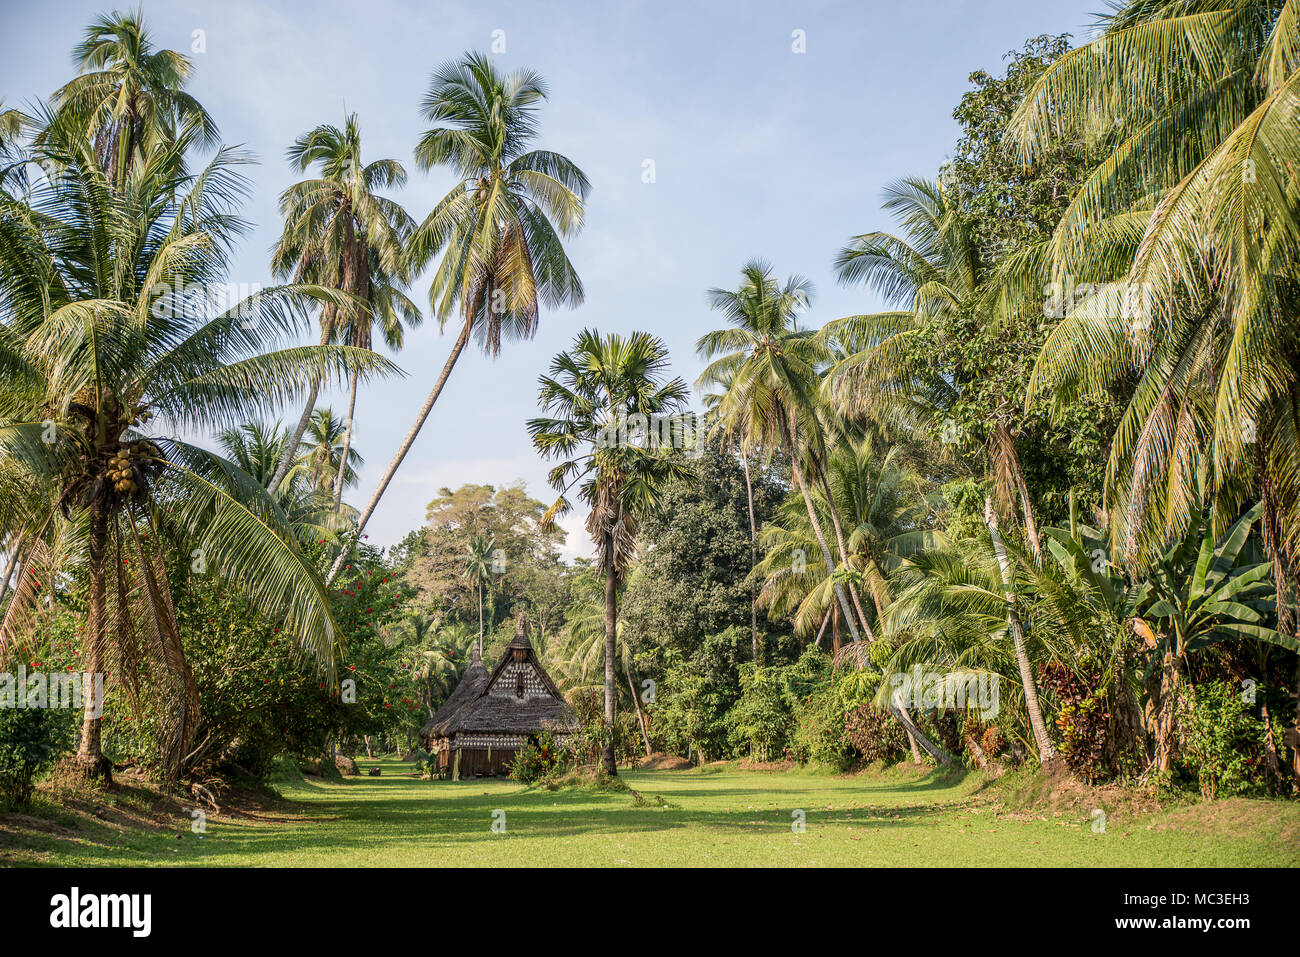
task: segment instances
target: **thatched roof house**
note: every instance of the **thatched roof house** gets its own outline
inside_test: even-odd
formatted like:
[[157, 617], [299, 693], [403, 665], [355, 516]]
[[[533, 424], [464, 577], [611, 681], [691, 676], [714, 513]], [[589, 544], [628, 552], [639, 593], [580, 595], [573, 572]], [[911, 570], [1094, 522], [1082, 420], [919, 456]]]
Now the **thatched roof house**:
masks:
[[422, 734], [427, 750], [438, 749], [440, 767], [456, 780], [463, 776], [506, 773], [517, 752], [532, 736], [544, 730], [551, 731], [561, 743], [580, 728], [575, 715], [540, 662], [528, 638], [523, 615], [517, 619], [515, 636], [491, 672], [486, 670], [475, 646], [472, 662], [450, 697], [424, 727]]

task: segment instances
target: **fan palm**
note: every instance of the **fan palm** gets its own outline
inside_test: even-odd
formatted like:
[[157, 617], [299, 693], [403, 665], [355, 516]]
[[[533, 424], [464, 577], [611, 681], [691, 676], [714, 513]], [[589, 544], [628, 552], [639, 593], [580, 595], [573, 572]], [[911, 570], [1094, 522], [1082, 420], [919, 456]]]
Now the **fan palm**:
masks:
[[[224, 457], [176, 438], [177, 432], [244, 422], [255, 412], [298, 395], [322, 365], [341, 377], [357, 367], [366, 376], [393, 368], [385, 361], [341, 346], [264, 349], [303, 327], [308, 301], [343, 302], [339, 292], [311, 286], [270, 287], [222, 312], [189, 291], [224, 286], [230, 248], [242, 227], [233, 206], [248, 186], [235, 170], [244, 157], [225, 148], [199, 174], [186, 174], [183, 159], [193, 131], [143, 157], [121, 189], [112, 186], [91, 143], [53, 124], [33, 153], [45, 175], [32, 184], [27, 203], [0, 199], [0, 362], [7, 384], [0, 396], [0, 472], [21, 474], [51, 507], [46, 526], [4, 528], [41, 542], [56, 521], [66, 521], [79, 545], [70, 553], [88, 579], [84, 654], [88, 673], [108, 671], [136, 697], [143, 676], [158, 685], [167, 722], [162, 763], [173, 774], [182, 765], [197, 716], [197, 698], [175, 624], [162, 558], [176, 538], [187, 538], [203, 565], [246, 589], [258, 604], [284, 614], [286, 628], [329, 672], [339, 639], [323, 582], [295, 543], [284, 514], [259, 483]], [[24, 568], [0, 628], [0, 655], [29, 639], [28, 621], [45, 575], [30, 564]], [[99, 715], [88, 703], [76, 761], [89, 773], [103, 773]], [[149, 426], [156, 415], [171, 431]]]
[[687, 386], [679, 377], [665, 382], [668, 360], [663, 341], [644, 332], [603, 337], [595, 330], [583, 330], [570, 351], [555, 356], [548, 375], [540, 377], [539, 405], [552, 416], [534, 418], [527, 423], [535, 446], [544, 457], [564, 459], [548, 475], [559, 496], [542, 518], [546, 526], [573, 508], [568, 494], [577, 485], [577, 495], [589, 509], [586, 527], [596, 546], [597, 558], [605, 586], [605, 719], [607, 736], [602, 758], [606, 773], [615, 774], [614, 748], [616, 687], [617, 596], [619, 585], [635, 556], [637, 534], [642, 517], [655, 508], [667, 482], [690, 473], [682, 457], [662, 445], [662, 429], [646, 427], [648, 422], [677, 414], [689, 395]]
[[[400, 290], [407, 273], [405, 242], [415, 222], [398, 203], [380, 194], [381, 189], [400, 188], [406, 181], [406, 171], [396, 160], [384, 159], [363, 163], [360, 126], [356, 114], [347, 114], [342, 128], [323, 123], [297, 138], [286, 154], [292, 167], [301, 173], [315, 167], [318, 175], [294, 184], [283, 192], [278, 203], [284, 220], [283, 232], [273, 251], [272, 266], [278, 277], [325, 285], [349, 293], [355, 301], [342, 305], [326, 303], [320, 311], [321, 344], [329, 343], [343, 329], [349, 345], [369, 349], [372, 323], [378, 318], [390, 341], [400, 342], [399, 322], [419, 323], [419, 312]], [[319, 380], [311, 389], [300, 420], [285, 449], [273, 485], [278, 485], [290, 468], [311, 418], [320, 387]], [[350, 381], [350, 409], [355, 402], [356, 382]]]
[[[420, 268], [442, 252], [430, 290], [430, 301], [442, 328], [457, 310], [462, 327], [444, 367], [359, 518], [358, 531], [362, 530], [421, 430], [471, 335], [489, 356], [498, 355], [503, 339], [526, 339], [535, 334], [542, 306], [578, 306], [584, 297], [582, 284], [560, 241], [580, 231], [589, 184], [585, 174], [566, 157], [556, 152], [529, 148], [538, 131], [536, 112], [547, 93], [543, 80], [532, 71], [522, 70], [503, 76], [483, 53], [468, 53], [459, 61], [446, 63], [435, 72], [422, 106], [424, 118], [437, 124], [422, 136], [414, 156], [421, 169], [450, 166], [459, 180], [428, 215], [411, 239], [410, 258]], [[345, 560], [340, 553], [331, 571], [331, 579]]]
[[[600, 580], [587, 572], [575, 583], [576, 603], [569, 611], [565, 628], [555, 635], [548, 650], [562, 688], [570, 695], [577, 689], [589, 689], [589, 676], [596, 672], [606, 653], [605, 614], [604, 596]], [[623, 622], [616, 625], [616, 656], [622, 667], [638, 719], [646, 755], [652, 751], [648, 733], [648, 720], [633, 677], [632, 650], [623, 637]]]

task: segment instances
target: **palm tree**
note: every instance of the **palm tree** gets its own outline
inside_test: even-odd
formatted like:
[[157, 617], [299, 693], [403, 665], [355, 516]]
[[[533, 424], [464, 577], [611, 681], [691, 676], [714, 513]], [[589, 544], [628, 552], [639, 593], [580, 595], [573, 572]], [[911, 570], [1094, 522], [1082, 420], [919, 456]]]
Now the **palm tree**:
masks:
[[[715, 407], [718, 422], [738, 436], [741, 446], [749, 451], [782, 449], [790, 455], [793, 481], [802, 494], [827, 570], [836, 568], [811, 496], [800, 460], [807, 461], [815, 472], [824, 453], [821, 428], [814, 402], [817, 365], [827, 356], [813, 330], [797, 330], [797, 312], [809, 306], [812, 284], [796, 275], [780, 286], [766, 263], [753, 259], [742, 268], [742, 284], [737, 291], [714, 289], [709, 292], [711, 307], [722, 312], [732, 327], [705, 334], [696, 345], [698, 355], [713, 360], [698, 377], [697, 388], [731, 382], [723, 398]], [[834, 590], [855, 641], [861, 637], [842, 584], [836, 580]]]
[[[299, 461], [275, 490], [268, 487], [288, 438], [288, 430], [277, 422], [269, 426], [261, 422], [251, 422], [221, 430], [217, 435], [218, 444], [224, 457], [235, 464], [239, 469], [267, 489], [267, 493], [284, 514], [287, 525], [294, 530], [296, 540], [302, 543], [318, 543], [341, 532], [344, 519], [333, 511], [328, 493], [313, 485], [307, 473], [306, 463]], [[231, 484], [231, 491], [237, 493], [238, 489]]]
[[[503, 76], [486, 56], [471, 52], [458, 61], [446, 63], [435, 72], [421, 109], [426, 120], [434, 122], [416, 147], [415, 160], [423, 170], [449, 165], [459, 180], [423, 221], [411, 240], [410, 259], [419, 269], [442, 252], [429, 297], [442, 329], [457, 309], [462, 327], [444, 367], [357, 522], [359, 535], [421, 430], [471, 335], [490, 357], [499, 354], [503, 339], [527, 339], [536, 332], [541, 306], [578, 306], [583, 300], [583, 286], [560, 241], [580, 231], [589, 184], [585, 174], [561, 153], [528, 148], [537, 134], [537, 110], [547, 93], [541, 77], [525, 69]], [[329, 575], [331, 581], [343, 564], [345, 553], [339, 554]]]
[[465, 553], [460, 556], [459, 561], [463, 577], [475, 586], [477, 592], [479, 624], [478, 635], [478, 649], [481, 656], [484, 625], [483, 610], [484, 586], [489, 587], [489, 599], [491, 604], [490, 590], [495, 576], [495, 540], [489, 535], [472, 535], [469, 540]]
[[[758, 563], [757, 552], [758, 537], [753, 498], [753, 490], [748, 456], [742, 443], [736, 443], [735, 447], [740, 455], [747, 496], [747, 510], [750, 532], [751, 573]], [[718, 408], [734, 380], [734, 376], [724, 373], [718, 382], [721, 392], [706, 394], [703, 399], [706, 411], [706, 418], [713, 421], [706, 423], [706, 432], [726, 432], [725, 425], [718, 416]], [[751, 593], [751, 635], [753, 660], [757, 666], [760, 659], [757, 614], [757, 596]]]
[[[44, 527], [8, 526], [1, 531], [40, 542], [63, 521], [84, 546], [71, 552], [88, 580], [84, 650], [87, 673], [111, 672], [135, 699], [146, 671], [161, 694], [165, 721], [163, 765], [173, 776], [183, 764], [197, 717], [197, 696], [177, 630], [163, 565], [170, 542], [186, 538], [206, 568], [246, 590], [258, 604], [285, 615], [285, 626], [328, 673], [339, 635], [324, 584], [296, 545], [283, 513], [258, 482], [220, 455], [183, 441], [176, 434], [245, 421], [255, 412], [299, 395], [322, 364], [341, 377], [358, 367], [366, 376], [392, 367], [378, 357], [337, 346], [263, 350], [299, 329], [310, 301], [338, 302], [337, 293], [318, 287], [271, 287], [220, 313], [172, 289], [224, 287], [231, 244], [241, 226], [232, 209], [247, 185], [235, 168], [244, 158], [225, 148], [197, 175], [186, 174], [183, 160], [193, 132], [149, 153], [119, 190], [110, 182], [91, 143], [55, 123], [33, 150], [40, 175], [24, 202], [0, 200], [0, 298], [7, 305], [0, 331], [0, 363], [7, 384], [0, 394], [0, 472], [21, 474], [50, 506]], [[0, 629], [0, 656], [26, 639], [40, 584], [30, 565], [22, 571]], [[103, 774], [99, 715], [88, 701], [76, 761], [89, 775]]]
[[[835, 636], [844, 620], [838, 615], [830, 585], [837, 578], [859, 581], [872, 599], [877, 623], [891, 601], [890, 578], [904, 560], [920, 551], [945, 545], [945, 534], [934, 528], [937, 503], [933, 494], [926, 494], [919, 476], [899, 463], [902, 456], [897, 446], [881, 457], [867, 440], [836, 449], [828, 464], [828, 482], [834, 497], [834, 508], [845, 520], [849, 561], [841, 571], [829, 575], [824, 568], [807, 567], [793, 561], [795, 555], [806, 552], [815, 541], [803, 503], [792, 494], [764, 530], [765, 556], [755, 576], [763, 585], [759, 600], [777, 614], [794, 613], [796, 634], [808, 634], [817, 626], [835, 625]], [[817, 514], [828, 515], [831, 506], [821, 488], [812, 494]]]
[[[325, 123], [298, 137], [286, 153], [292, 167], [302, 173], [315, 166], [318, 176], [295, 183], [283, 192], [278, 203], [284, 220], [283, 232], [273, 252], [272, 267], [277, 276], [337, 288], [355, 298], [344, 304], [325, 303], [320, 312], [321, 344], [329, 343], [342, 328], [350, 345], [369, 349], [371, 323], [378, 318], [390, 341], [400, 341], [399, 322], [419, 323], [419, 312], [400, 290], [408, 273], [404, 244], [415, 223], [401, 206], [378, 191], [405, 185], [406, 171], [395, 159], [379, 159], [365, 165], [362, 160], [361, 136], [357, 114], [347, 114], [342, 129]], [[309, 392], [304, 411], [286, 448], [272, 485], [278, 485], [288, 471], [311, 420], [320, 385], [318, 380]], [[350, 381], [350, 411], [355, 402], [356, 381]]]
[[[588, 678], [604, 658], [606, 652], [605, 605], [603, 590], [597, 577], [588, 572], [581, 575], [574, 585], [577, 601], [569, 611], [564, 629], [557, 633], [548, 650], [562, 687], [569, 696], [577, 689], [589, 689]], [[641, 731], [645, 753], [650, 756], [652, 749], [648, 733], [648, 718], [642, 704], [633, 675], [631, 647], [623, 638], [623, 622], [616, 625], [616, 656], [622, 667]]]
[[664, 381], [669, 362], [663, 341], [644, 332], [603, 337], [593, 329], [582, 331], [570, 351], [558, 354], [551, 363], [550, 374], [540, 378], [539, 405], [552, 416], [534, 418], [527, 423], [535, 446], [544, 457], [563, 459], [548, 475], [559, 496], [542, 518], [545, 526], [572, 509], [569, 492], [578, 485], [578, 497], [590, 508], [586, 526], [594, 542], [605, 587], [605, 740], [603, 762], [606, 773], [616, 774], [614, 751], [616, 688], [617, 597], [619, 585], [635, 556], [637, 535], [641, 519], [654, 509], [668, 480], [690, 474], [681, 457], [660, 443], [661, 429], [647, 427], [655, 418], [675, 415], [688, 398], [688, 388], [680, 378]]
[[[347, 313], [343, 333], [343, 340], [356, 348], [371, 349], [374, 321], [378, 318], [385, 345], [394, 352], [401, 349], [404, 338], [404, 326], [415, 327], [422, 323], [423, 317], [419, 310], [381, 268], [375, 251], [370, 249], [371, 265], [371, 307], [369, 311], [353, 310]], [[341, 459], [353, 463], [352, 448], [358, 380], [354, 375], [349, 382], [349, 400]], [[342, 494], [345, 483], [345, 472], [338, 471], [334, 483], [334, 507], [336, 511], [342, 511]], [[351, 475], [346, 483], [349, 488], [356, 484], [356, 475]]]
[[112, 186], [120, 188], [136, 166], [155, 149], [175, 139], [185, 129], [194, 130], [200, 143], [209, 148], [218, 144], [218, 128], [199, 102], [183, 90], [193, 68], [189, 58], [169, 49], [155, 51], [141, 15], [117, 12], [100, 17], [87, 28], [72, 56], [80, 69], [79, 75], [54, 93], [58, 122], [69, 124], [71, 135], [87, 137], [93, 142], [94, 154]]
[[1056, 228], [1050, 265], [1058, 278], [1072, 269], [1080, 280], [1093, 278], [1076, 252], [1117, 213], [1141, 216], [1140, 244], [1103, 280], [1117, 280], [1146, 307], [1132, 315], [1071, 314], [1053, 330], [1042, 351], [1030, 389], [1058, 394], [1118, 384], [1132, 395], [1112, 445], [1106, 480], [1114, 546], [1144, 565], [1197, 520], [1202, 474], [1208, 474], [1220, 531], [1236, 517], [1246, 497], [1265, 500], [1264, 539], [1274, 563], [1279, 612], [1287, 617], [1287, 583], [1300, 587], [1300, 422], [1295, 281], [1300, 264], [1300, 227], [1295, 200], [1300, 171], [1300, 9], [1295, 1], [1189, 3], [1141, 1], [1121, 4], [1107, 16], [1098, 38], [1063, 56], [1046, 70], [1027, 94], [1008, 131], [1013, 145], [1029, 156], [1062, 140], [1119, 139], [1113, 151], [1082, 185]]
[[308, 432], [305, 436], [299, 460], [312, 487], [326, 492], [333, 496], [333, 490], [342, 486], [353, 487], [358, 482], [357, 468], [364, 464], [364, 458], [348, 445], [348, 428], [334, 414], [329, 407], [314, 410]]

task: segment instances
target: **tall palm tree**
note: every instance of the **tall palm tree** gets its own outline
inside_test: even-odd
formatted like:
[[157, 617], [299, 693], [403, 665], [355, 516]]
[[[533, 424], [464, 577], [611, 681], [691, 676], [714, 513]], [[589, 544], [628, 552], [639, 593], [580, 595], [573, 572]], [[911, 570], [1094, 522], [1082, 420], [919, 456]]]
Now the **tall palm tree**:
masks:
[[[747, 510], [750, 532], [751, 573], [757, 565], [758, 528], [756, 524], [749, 459], [742, 443], [736, 442], [735, 447], [740, 455], [747, 496]], [[718, 408], [734, 380], [734, 375], [724, 374], [717, 383], [721, 391], [707, 394], [703, 397], [706, 413], [706, 432], [728, 434], [724, 423], [718, 415]], [[757, 666], [760, 660], [757, 614], [758, 607], [757, 596], [751, 591], [751, 636], [753, 660]]]
[[[341, 339], [356, 348], [371, 349], [374, 323], [378, 320], [385, 345], [394, 352], [401, 349], [404, 339], [404, 327], [415, 327], [422, 323], [423, 315], [392, 279], [381, 269], [376, 251], [370, 249], [371, 265], [371, 310], [353, 310], [347, 313]], [[349, 383], [349, 399], [341, 459], [350, 463], [354, 460], [351, 452], [355, 423], [355, 410], [359, 380], [354, 376]], [[336, 472], [334, 484], [334, 507], [336, 511], [342, 511], [342, 494], [345, 484], [345, 471]], [[357, 476], [353, 475], [347, 479], [348, 488], [355, 485]]]
[[[782, 450], [790, 454], [793, 480], [803, 497], [827, 570], [837, 568], [816, 513], [802, 462], [816, 470], [825, 450], [815, 402], [817, 367], [827, 356], [814, 330], [797, 330], [797, 313], [809, 305], [813, 285], [801, 277], [793, 276], [781, 287], [766, 262], [751, 260], [742, 269], [742, 285], [735, 291], [714, 288], [709, 293], [711, 307], [722, 312], [732, 327], [705, 334], [697, 343], [697, 354], [712, 361], [699, 376], [696, 388], [731, 383], [716, 409], [717, 421], [739, 437], [741, 445], [750, 452]], [[842, 583], [836, 580], [834, 590], [855, 641], [861, 636]]]
[[57, 122], [69, 124], [71, 134], [87, 137], [93, 142], [95, 156], [113, 186], [121, 187], [134, 168], [156, 148], [174, 139], [184, 128], [194, 130], [200, 143], [208, 148], [218, 144], [217, 126], [198, 101], [183, 90], [193, 67], [188, 57], [169, 49], [155, 51], [141, 14], [116, 12], [101, 16], [90, 25], [72, 54], [81, 73], [53, 94]]
[[540, 383], [539, 404], [550, 416], [531, 419], [527, 424], [535, 446], [544, 457], [563, 459], [548, 475], [559, 496], [542, 518], [545, 525], [572, 509], [569, 493], [576, 485], [578, 498], [590, 509], [586, 527], [595, 544], [605, 588], [605, 743], [602, 763], [607, 774], [616, 774], [614, 751], [616, 688], [617, 595], [620, 583], [635, 557], [637, 536], [642, 518], [655, 508], [668, 480], [690, 474], [682, 457], [660, 443], [662, 430], [644, 427], [651, 417], [675, 415], [687, 401], [689, 389], [679, 377], [665, 382], [669, 361], [663, 341], [646, 333], [602, 336], [594, 330], [582, 331], [570, 351], [558, 354]]
[[483, 607], [485, 585], [490, 590], [495, 577], [494, 560], [495, 540], [489, 535], [473, 535], [469, 540], [465, 552], [460, 556], [459, 561], [462, 576], [475, 586], [477, 593], [479, 626], [478, 633], [478, 649], [481, 656], [484, 627]]
[[1129, 559], [1147, 564], [1198, 518], [1202, 473], [1216, 502], [1215, 528], [1226, 529], [1248, 497], [1266, 501], [1265, 542], [1274, 561], [1280, 611], [1288, 606], [1286, 582], [1300, 587], [1300, 398], [1296, 280], [1300, 267], [1300, 212], [1294, 199], [1300, 186], [1300, 6], [1296, 1], [1224, 0], [1196, 4], [1131, 0], [1110, 11], [1097, 38], [1058, 59], [1030, 89], [1008, 129], [1011, 143], [1029, 156], [1061, 140], [1119, 139], [1111, 154], [1081, 186], [1054, 233], [1051, 266], [1058, 279], [1068, 271], [1092, 279], [1076, 251], [1116, 213], [1141, 213], [1140, 244], [1110, 275], [1147, 306], [1137, 317], [1076, 312], [1057, 325], [1044, 346], [1031, 388], [1064, 395], [1081, 388], [1136, 385], [1112, 446], [1106, 479], [1113, 542]]
[[[0, 297], [0, 363], [7, 384], [0, 394], [0, 472], [20, 472], [53, 508], [45, 527], [4, 528], [39, 541], [60, 520], [85, 544], [71, 553], [88, 579], [84, 648], [86, 672], [110, 672], [136, 698], [147, 673], [160, 691], [166, 725], [162, 764], [173, 775], [182, 766], [197, 718], [197, 697], [176, 626], [162, 562], [171, 541], [188, 538], [210, 572], [226, 576], [261, 605], [285, 614], [286, 629], [330, 671], [339, 635], [324, 584], [296, 545], [283, 513], [257, 482], [224, 457], [181, 440], [177, 433], [235, 423], [300, 393], [323, 363], [341, 378], [357, 367], [366, 375], [392, 368], [385, 360], [339, 346], [264, 349], [302, 328], [308, 301], [338, 301], [338, 293], [318, 287], [271, 287], [221, 313], [167, 289], [224, 287], [230, 248], [241, 227], [233, 206], [248, 186], [235, 170], [244, 157], [225, 148], [197, 175], [186, 174], [183, 159], [195, 133], [186, 134], [146, 155], [121, 189], [110, 182], [91, 143], [55, 123], [33, 151], [40, 175], [24, 202], [0, 200]], [[23, 570], [0, 628], [0, 656], [31, 637], [25, 626], [36, 606], [41, 581], [30, 566]], [[103, 774], [99, 715], [88, 701], [76, 762], [89, 774]]]
[[[457, 311], [461, 330], [437, 380], [359, 518], [358, 533], [363, 529], [427, 419], [471, 335], [489, 356], [498, 355], [503, 339], [529, 339], [537, 328], [542, 302], [551, 307], [581, 305], [583, 286], [560, 241], [580, 231], [589, 184], [585, 174], [566, 157], [553, 151], [528, 148], [538, 134], [537, 110], [547, 93], [542, 78], [528, 69], [502, 75], [485, 54], [467, 53], [461, 60], [444, 64], [434, 73], [422, 106], [423, 118], [437, 124], [426, 132], [416, 147], [415, 160], [423, 170], [444, 166], [453, 169], [459, 181], [435, 206], [411, 239], [410, 260], [420, 269], [442, 252], [430, 290], [430, 301], [442, 329]], [[346, 557], [341, 552], [330, 572], [331, 581]]]
[[[379, 191], [404, 186], [407, 172], [396, 160], [384, 159], [363, 163], [360, 127], [356, 114], [347, 114], [342, 128], [323, 123], [297, 138], [286, 153], [292, 167], [302, 173], [315, 166], [318, 175], [291, 185], [278, 200], [285, 227], [272, 255], [272, 267], [277, 276], [337, 288], [354, 298], [343, 304], [326, 303], [320, 311], [321, 344], [330, 343], [338, 331], [346, 329], [348, 344], [369, 349], [371, 324], [376, 318], [387, 331], [402, 322], [419, 323], [419, 312], [400, 290], [407, 275], [406, 240], [415, 223], [400, 205]], [[311, 389], [300, 420], [285, 449], [273, 485], [278, 485], [290, 468], [310, 422], [320, 385], [319, 379]], [[350, 404], [355, 402], [355, 382], [350, 382]]]

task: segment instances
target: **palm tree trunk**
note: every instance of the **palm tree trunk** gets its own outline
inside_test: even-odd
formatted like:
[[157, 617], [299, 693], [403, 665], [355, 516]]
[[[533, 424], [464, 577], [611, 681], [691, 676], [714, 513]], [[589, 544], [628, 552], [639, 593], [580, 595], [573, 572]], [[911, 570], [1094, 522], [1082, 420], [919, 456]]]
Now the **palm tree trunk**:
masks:
[[[756, 539], [756, 526], [751, 478], [746, 454], [742, 445], [740, 451], [747, 493], [748, 516], [751, 536], [751, 573], [757, 562]], [[754, 592], [754, 585], [751, 581], [750, 587], [751, 597], [751, 632], [753, 651], [753, 660], [757, 668], [759, 662], [759, 645], [757, 625], [757, 611], [756, 596]]]
[[612, 531], [605, 531], [605, 539], [605, 663], [604, 716], [606, 728], [606, 739], [603, 750], [602, 761], [606, 774], [617, 775], [615, 756], [615, 672], [617, 609], [617, 589], [614, 546]]
[[481, 658], [482, 653], [483, 623], [483, 609], [482, 584], [481, 579], [478, 584], [478, 614], [479, 620], [478, 643], [478, 651]]
[[[792, 476], [803, 497], [814, 533], [817, 539], [829, 574], [833, 574], [836, 566], [828, 546], [809, 493], [798, 465], [792, 459]], [[845, 618], [855, 641], [860, 639], [853, 615], [840, 583], [834, 583], [833, 588]]]
[[11, 537], [10, 541], [12, 552], [6, 566], [3, 578], [0, 582], [0, 601], [3, 601], [8, 592], [13, 573], [18, 566], [20, 554], [24, 543], [22, 534], [18, 534]]
[[[454, 366], [469, 339], [471, 325], [467, 322], [458, 337], [439, 377], [398, 450], [388, 467], [358, 520], [356, 534], [360, 536], [392, 478], [414, 442], [447, 381]], [[326, 584], [331, 583], [341, 569], [347, 553], [345, 548], [336, 559], [326, 579]]]
[[629, 669], [625, 666], [625, 675], [627, 679], [637, 714], [645, 751], [647, 758], [651, 753], [651, 745], [649, 740], [647, 719]]
[[1057, 757], [1047, 731], [1037, 694], [1036, 684], [1027, 654], [1022, 625], [1015, 606], [1015, 596], [1010, 565], [1000, 532], [998, 520], [991, 495], [985, 498], [985, 521], [989, 529], [1008, 604], [1007, 615], [1031, 726], [1039, 754], [1040, 764], [1046, 765]]
[[338, 472], [335, 478], [334, 499], [334, 510], [337, 514], [341, 509], [341, 498], [344, 485], [348, 460], [350, 453], [353, 430], [353, 421], [358, 388], [359, 374], [355, 371], [351, 375], [350, 388], [350, 394], [345, 433]]
[[[287, 475], [302, 439], [308, 427], [318, 397], [323, 375], [317, 375], [313, 382], [306, 405], [295, 431], [286, 445], [275, 473], [268, 487], [272, 495]], [[327, 305], [322, 315], [322, 325], [321, 346], [328, 345], [334, 331], [334, 310]]]
[[[94, 685], [94, 676], [104, 673], [103, 654], [107, 640], [107, 556], [108, 516], [103, 503], [96, 503], [91, 509], [87, 550], [88, 570], [86, 655], [85, 669], [89, 685]], [[101, 730], [103, 702], [98, 696], [86, 695], [79, 746], [73, 760], [74, 767], [87, 779], [111, 781], [111, 766], [102, 753]]]
[[[836, 537], [841, 560], [846, 569], [850, 568], [845, 540], [833, 499], [830, 486], [826, 476], [823, 471], [820, 477]], [[870, 641], [875, 641], [875, 636], [868, 618], [863, 609], [862, 604], [855, 585], [849, 581], [848, 588], [852, 601]]]

